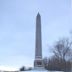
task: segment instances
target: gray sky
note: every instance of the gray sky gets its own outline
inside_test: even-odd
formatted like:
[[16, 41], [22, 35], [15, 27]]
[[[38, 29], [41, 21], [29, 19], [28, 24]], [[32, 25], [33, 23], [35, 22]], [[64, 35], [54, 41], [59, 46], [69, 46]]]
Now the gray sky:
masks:
[[34, 51], [35, 47], [35, 32], [36, 16], [38, 12], [39, 12], [41, 16], [42, 30], [42, 41], [43, 53], [43, 57], [49, 56], [48, 57], [51, 55], [50, 49], [49, 51], [51, 45], [53, 45], [53, 43], [57, 40], [62, 37], [65, 37], [70, 36], [70, 32], [72, 29], [72, 15], [71, 0], [0, 0], [0, 66], [7, 66], [16, 68], [20, 67], [24, 65], [25, 66], [33, 66], [34, 55], [35, 49]]

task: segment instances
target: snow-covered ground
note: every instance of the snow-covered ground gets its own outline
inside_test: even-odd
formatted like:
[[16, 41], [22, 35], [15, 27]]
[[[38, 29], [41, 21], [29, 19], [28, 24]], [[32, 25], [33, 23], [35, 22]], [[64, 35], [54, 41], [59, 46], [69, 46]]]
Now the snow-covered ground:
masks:
[[62, 71], [23, 71], [26, 72], [64, 72]]

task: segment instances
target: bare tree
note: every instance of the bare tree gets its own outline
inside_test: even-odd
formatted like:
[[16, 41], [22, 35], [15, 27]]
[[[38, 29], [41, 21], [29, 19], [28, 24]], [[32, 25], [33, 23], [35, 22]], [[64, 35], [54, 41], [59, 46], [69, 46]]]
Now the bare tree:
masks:
[[56, 70], [63, 71], [67, 72], [65, 71], [69, 72], [71, 70], [72, 58], [72, 43], [68, 38], [64, 38], [62, 39], [61, 39], [55, 43], [54, 47], [53, 45], [53, 50], [52, 50], [54, 54], [51, 58], [50, 56], [50, 60], [49, 58], [45, 58], [44, 61], [45, 68], [48, 70], [53, 70], [57, 71]]
[[55, 57], [58, 61], [59, 62], [58, 66], [61, 67], [62, 70], [70, 70], [71, 66], [72, 54], [72, 42], [67, 38], [63, 38], [65, 39], [62, 39], [56, 42], [56, 44], [54, 46], [53, 52]]
[[64, 39], [62, 39], [56, 42], [55, 46], [54, 44], [54, 48], [53, 52], [56, 57], [61, 59], [64, 60], [68, 60], [72, 59], [72, 52], [71, 48], [72, 46], [72, 42], [68, 41], [70, 40], [66, 38]]

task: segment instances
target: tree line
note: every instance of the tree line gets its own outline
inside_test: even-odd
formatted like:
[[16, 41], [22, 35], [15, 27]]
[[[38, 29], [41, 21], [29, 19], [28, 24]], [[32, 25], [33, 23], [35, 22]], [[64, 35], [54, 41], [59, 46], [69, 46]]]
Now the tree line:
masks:
[[59, 40], [53, 45], [53, 50], [52, 51], [54, 55], [50, 58], [45, 58], [43, 59], [45, 68], [48, 70], [62, 71], [71, 71], [72, 65], [72, 40], [71, 42], [68, 38], [64, 38]]

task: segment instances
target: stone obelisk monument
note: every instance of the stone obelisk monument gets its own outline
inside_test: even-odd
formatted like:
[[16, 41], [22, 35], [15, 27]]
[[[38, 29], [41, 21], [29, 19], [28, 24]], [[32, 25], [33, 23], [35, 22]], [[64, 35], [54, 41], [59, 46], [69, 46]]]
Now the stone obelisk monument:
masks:
[[35, 70], [36, 68], [40, 69], [45, 68], [43, 66], [42, 53], [42, 45], [41, 32], [41, 17], [39, 13], [38, 13], [36, 17], [36, 40], [35, 44], [36, 42], [35, 47], [35, 55], [34, 66]]

